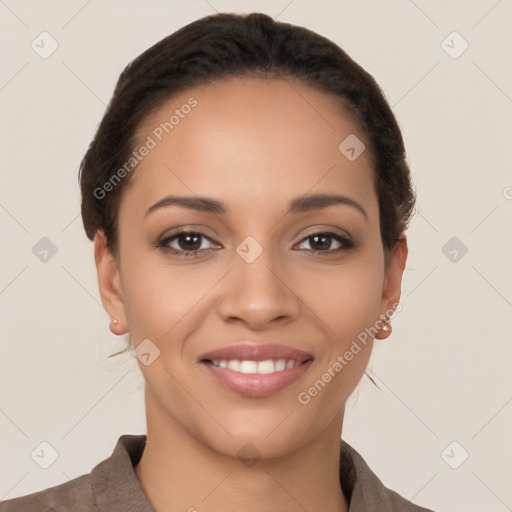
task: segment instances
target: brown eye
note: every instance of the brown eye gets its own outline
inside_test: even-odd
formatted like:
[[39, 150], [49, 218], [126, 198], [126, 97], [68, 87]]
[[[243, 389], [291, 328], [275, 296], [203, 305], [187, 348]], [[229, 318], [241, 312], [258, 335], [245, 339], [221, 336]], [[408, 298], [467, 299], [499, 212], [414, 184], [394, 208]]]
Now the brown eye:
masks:
[[204, 233], [191, 231], [183, 231], [166, 238], [159, 242], [158, 247], [162, 249], [163, 251], [172, 253], [181, 256], [195, 255], [200, 252], [208, 251], [212, 247], [204, 247], [203, 242], [205, 240], [212, 241]]
[[[305, 241], [309, 241], [312, 252], [319, 253], [330, 254], [350, 249], [354, 247], [354, 243], [348, 238], [338, 234], [330, 232], [319, 232], [306, 236], [301, 242], [302, 245]], [[333, 250], [331, 248], [333, 241], [341, 245]]]

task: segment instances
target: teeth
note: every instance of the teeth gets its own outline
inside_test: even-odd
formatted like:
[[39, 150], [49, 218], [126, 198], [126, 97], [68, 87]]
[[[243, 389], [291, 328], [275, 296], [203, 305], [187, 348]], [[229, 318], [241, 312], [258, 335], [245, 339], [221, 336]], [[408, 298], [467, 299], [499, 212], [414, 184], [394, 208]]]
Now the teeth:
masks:
[[258, 363], [255, 361], [241, 361], [239, 367], [240, 365], [239, 370], [241, 373], [257, 373], [258, 369]]
[[241, 361], [237, 360], [228, 360], [230, 361], [222, 360], [213, 360], [212, 365], [222, 368], [227, 368], [245, 374], [268, 374], [285, 370], [286, 369], [290, 369], [301, 364], [299, 361], [280, 359], [275, 361], [271, 360], [258, 361], [246, 360]]
[[258, 364], [257, 373], [264, 374], [272, 373], [276, 371], [274, 361], [270, 360], [264, 360], [266, 361], [262, 361], [258, 362]]
[[240, 372], [240, 361], [236, 360], [230, 360], [227, 365], [227, 368], [232, 370]]
[[286, 362], [284, 359], [280, 359], [275, 362], [275, 370], [277, 371], [281, 371], [285, 369], [286, 367]]

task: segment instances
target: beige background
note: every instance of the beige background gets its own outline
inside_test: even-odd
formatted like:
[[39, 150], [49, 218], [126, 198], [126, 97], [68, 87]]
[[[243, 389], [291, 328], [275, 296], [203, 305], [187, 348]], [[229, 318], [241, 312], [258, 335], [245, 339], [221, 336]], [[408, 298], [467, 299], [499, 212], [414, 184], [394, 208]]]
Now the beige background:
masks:
[[[360, 451], [385, 484], [417, 503], [440, 511], [512, 511], [512, 441], [511, 330], [512, 294], [511, 249], [512, 187], [510, 142], [512, 133], [512, 73], [510, 65], [512, 4], [511, 0], [451, 1], [402, 0], [384, 1], [247, 1], [197, 0], [176, 2], [127, 0], [18, 1], [0, 0], [1, 55], [0, 82], [1, 155], [0, 224], [2, 232], [0, 278], [1, 337], [0, 382], [0, 499], [12, 498], [61, 483], [87, 472], [110, 454], [120, 434], [146, 432], [140, 374], [133, 355], [115, 363], [105, 357], [123, 344], [111, 332], [98, 294], [91, 242], [86, 239], [79, 214], [78, 165], [101, 118], [120, 71], [140, 52], [183, 25], [215, 11], [262, 11], [287, 22], [304, 25], [332, 39], [375, 76], [383, 88], [402, 128], [418, 195], [418, 212], [409, 231], [410, 254], [403, 284], [402, 311], [394, 321], [393, 337], [376, 345], [371, 364], [380, 392], [364, 378], [349, 406], [343, 436]], [[41, 469], [30, 456], [43, 440], [51, 444], [60, 455], [48, 469]], [[30, 45], [45, 30], [59, 43], [56, 51], [44, 60]], [[58, 252], [44, 264], [31, 250], [44, 236], [51, 240]], [[454, 262], [453, 247], [443, 248], [454, 236], [469, 249]], [[455, 59], [451, 57], [463, 48], [464, 39], [470, 46]], [[449, 467], [460, 464], [466, 451], [470, 457], [456, 469]]]

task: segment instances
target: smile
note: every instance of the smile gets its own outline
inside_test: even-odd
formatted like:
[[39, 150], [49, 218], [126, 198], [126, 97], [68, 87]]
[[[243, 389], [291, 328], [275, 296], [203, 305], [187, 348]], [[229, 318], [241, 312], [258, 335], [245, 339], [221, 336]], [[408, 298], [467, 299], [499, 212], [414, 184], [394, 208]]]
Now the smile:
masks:
[[314, 359], [309, 359], [305, 361], [279, 359], [258, 361], [248, 360], [202, 360], [201, 365], [217, 384], [230, 391], [246, 397], [259, 398], [270, 396], [290, 386], [300, 379], [308, 371]]
[[308, 371], [314, 359], [313, 354], [288, 345], [248, 341], [239, 343], [215, 349], [199, 355], [198, 361], [215, 383], [232, 392], [248, 397], [265, 397], [275, 394], [296, 382]]

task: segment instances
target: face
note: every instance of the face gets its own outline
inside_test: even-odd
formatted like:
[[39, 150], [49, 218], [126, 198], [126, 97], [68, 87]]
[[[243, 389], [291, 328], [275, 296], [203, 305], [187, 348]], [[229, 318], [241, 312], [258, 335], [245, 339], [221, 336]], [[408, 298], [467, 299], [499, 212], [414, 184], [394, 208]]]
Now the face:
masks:
[[[263, 454], [282, 455], [307, 444], [326, 430], [341, 427], [345, 402], [364, 373], [371, 352], [373, 337], [362, 334], [398, 303], [406, 250], [405, 239], [397, 248], [386, 271], [379, 227], [379, 211], [369, 150], [350, 160], [337, 147], [352, 133], [369, 148], [365, 135], [333, 98], [293, 81], [235, 78], [187, 91], [164, 105], [139, 129], [140, 143], [151, 147], [140, 161], [121, 200], [119, 215], [119, 259], [109, 256], [100, 231], [94, 242], [101, 298], [111, 316], [118, 319], [118, 334], [130, 331], [135, 349], [140, 345], [147, 356], [138, 362], [146, 383], [146, 408], [154, 431], [179, 430], [217, 452], [233, 456], [250, 440]], [[223, 354], [204, 362], [205, 353], [243, 343], [260, 348], [269, 344], [283, 345], [284, 352]], [[242, 364], [248, 373], [230, 362], [237, 357], [254, 362]], [[280, 363], [254, 363], [255, 359], [268, 360], [286, 359], [284, 371]], [[185, 204], [165, 199], [169, 196], [193, 198]], [[317, 195], [340, 196], [341, 200], [311, 199]], [[226, 359], [227, 368], [213, 366], [214, 360]], [[256, 366], [271, 373], [255, 376]]]

